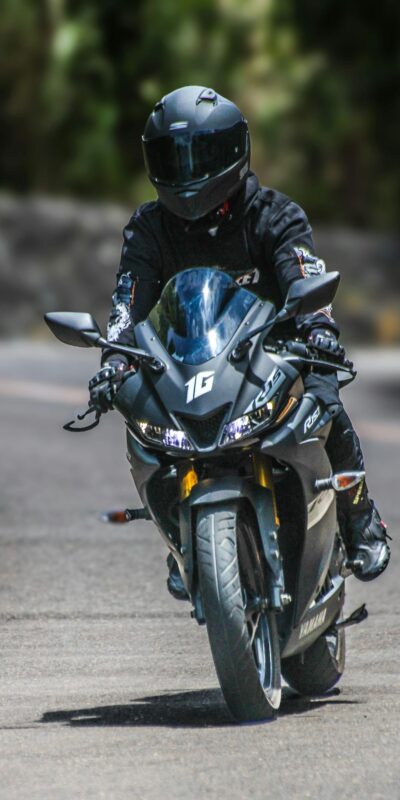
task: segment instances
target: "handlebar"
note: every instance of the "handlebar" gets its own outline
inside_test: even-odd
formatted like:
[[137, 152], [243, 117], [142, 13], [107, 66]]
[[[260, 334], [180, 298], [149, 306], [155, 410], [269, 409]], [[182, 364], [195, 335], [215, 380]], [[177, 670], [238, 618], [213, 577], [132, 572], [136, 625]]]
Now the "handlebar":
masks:
[[281, 341], [276, 342], [273, 346], [264, 344], [264, 350], [267, 352], [273, 352], [282, 356], [285, 360], [295, 364], [307, 365], [330, 371], [343, 372], [349, 373], [350, 377], [338, 382], [341, 388], [347, 385], [355, 379], [357, 372], [354, 368], [353, 364], [349, 359], [336, 358], [331, 354], [327, 354], [326, 358], [320, 349], [304, 343], [294, 340], [290, 340], [285, 342]]
[[[348, 360], [336, 359], [331, 354], [325, 359], [321, 350], [310, 345], [295, 340], [283, 341], [276, 341], [273, 345], [263, 344], [264, 351], [274, 353], [282, 357], [295, 365], [308, 365], [331, 371], [338, 371], [347, 372], [351, 377], [338, 382], [341, 388], [347, 385], [355, 379], [357, 372], [354, 368], [352, 362]], [[94, 428], [99, 424], [102, 412], [96, 410], [94, 406], [89, 405], [85, 412], [76, 414], [76, 419], [72, 420], [64, 425], [63, 429], [70, 432], [85, 432]], [[76, 427], [76, 422], [81, 421], [91, 414], [95, 414], [95, 418], [93, 422], [86, 426]]]

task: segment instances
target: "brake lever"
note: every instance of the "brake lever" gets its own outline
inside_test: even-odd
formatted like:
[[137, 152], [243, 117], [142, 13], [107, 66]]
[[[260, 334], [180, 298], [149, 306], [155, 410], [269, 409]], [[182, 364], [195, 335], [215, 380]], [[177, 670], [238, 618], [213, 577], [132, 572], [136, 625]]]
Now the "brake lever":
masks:
[[[354, 369], [352, 362], [350, 362], [347, 364], [330, 361], [323, 359], [318, 359], [312, 356], [308, 358], [297, 356], [293, 354], [293, 357], [300, 360], [304, 364], [314, 367], [324, 368], [339, 372], [341, 371], [350, 373], [355, 379], [358, 371]], [[289, 358], [285, 360], [291, 361], [291, 359], [289, 354]]]
[[[77, 418], [63, 425], [63, 429], [69, 432], [85, 432], [91, 430], [97, 426], [100, 421], [101, 413], [93, 406], [89, 406], [86, 411], [82, 414], [77, 413]], [[77, 421], [80, 421], [92, 413], [95, 413], [95, 420], [89, 425], [82, 427], [74, 427]]]
[[356, 374], [353, 362], [348, 359], [329, 352], [305, 343], [294, 341], [285, 342], [285, 348], [288, 352], [298, 356], [301, 358], [307, 359], [308, 363], [314, 362], [316, 365], [321, 366], [334, 367], [339, 370], [342, 369]]
[[326, 360], [328, 362], [336, 364], [340, 367], [347, 369], [353, 370], [354, 366], [353, 362], [346, 358], [342, 356], [331, 353], [320, 348], [309, 345], [307, 347], [310, 354], [312, 358], [316, 356], [317, 359], [322, 360]]

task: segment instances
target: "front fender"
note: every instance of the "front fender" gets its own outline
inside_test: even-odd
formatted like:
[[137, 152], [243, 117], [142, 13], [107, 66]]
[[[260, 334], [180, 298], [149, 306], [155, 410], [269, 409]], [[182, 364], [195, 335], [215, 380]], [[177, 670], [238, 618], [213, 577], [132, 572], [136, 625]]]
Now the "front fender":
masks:
[[193, 584], [193, 535], [195, 510], [200, 506], [217, 506], [228, 501], [238, 501], [245, 499], [251, 504], [257, 519], [264, 555], [270, 571], [269, 592], [269, 601], [272, 608], [282, 609], [281, 594], [284, 590], [283, 570], [279, 551], [273, 499], [271, 490], [255, 484], [250, 479], [226, 476], [221, 478], [204, 480], [195, 485], [187, 499], [181, 503], [181, 535], [186, 587], [191, 591]]

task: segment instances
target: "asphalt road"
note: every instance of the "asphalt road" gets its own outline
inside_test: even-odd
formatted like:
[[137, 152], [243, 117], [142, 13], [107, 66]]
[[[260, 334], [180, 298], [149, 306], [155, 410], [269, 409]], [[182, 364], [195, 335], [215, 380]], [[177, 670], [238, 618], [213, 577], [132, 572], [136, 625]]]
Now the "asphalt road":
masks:
[[124, 428], [116, 414], [106, 416], [98, 429], [80, 437], [62, 432], [61, 425], [85, 398], [85, 384], [97, 365], [97, 353], [53, 344], [0, 344], [1, 541], [0, 594], [1, 657], [0, 682], [0, 800], [92, 798], [154, 800], [164, 798], [275, 799], [310, 798], [400, 798], [400, 695], [399, 546], [400, 352], [365, 352], [356, 356], [361, 373], [356, 383], [343, 391], [346, 405], [362, 435], [371, 489], [394, 536], [392, 561], [388, 572], [372, 585], [349, 580], [348, 611], [366, 599], [371, 614], [366, 623], [348, 631], [347, 669], [336, 694], [315, 700], [295, 698], [286, 690], [277, 722], [240, 727], [232, 725], [219, 692], [205, 632], [189, 618], [188, 607], [173, 600], [166, 592], [165, 548], [151, 523], [115, 527], [101, 524], [96, 516], [101, 508], [135, 506], [136, 496], [125, 459]]

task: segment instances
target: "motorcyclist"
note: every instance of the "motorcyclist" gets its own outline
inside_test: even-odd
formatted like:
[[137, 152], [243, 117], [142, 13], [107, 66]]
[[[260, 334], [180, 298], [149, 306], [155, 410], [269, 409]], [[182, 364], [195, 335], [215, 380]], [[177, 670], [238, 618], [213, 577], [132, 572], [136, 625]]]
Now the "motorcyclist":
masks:
[[[237, 106], [208, 87], [188, 86], [172, 92], [156, 104], [147, 121], [142, 139], [145, 163], [149, 179], [157, 190], [158, 200], [141, 204], [127, 224], [108, 328], [108, 340], [134, 346], [134, 325], [146, 318], [168, 280], [179, 271], [193, 266], [214, 266], [226, 271], [238, 282], [281, 307], [290, 285], [294, 280], [325, 272], [325, 264], [315, 253], [311, 228], [303, 210], [286, 196], [273, 189], [261, 187], [255, 174], [250, 171], [250, 143], [247, 123]], [[353, 489], [338, 494], [338, 511], [341, 530], [356, 577], [364, 581], [372, 580], [386, 568], [390, 557], [387, 529], [368, 493], [366, 484], [364, 480]], [[364, 462], [359, 440], [340, 400], [336, 373], [318, 374], [314, 372], [305, 378], [306, 390], [313, 392], [332, 412], [333, 423], [326, 447], [334, 472], [364, 470]], [[329, 307], [278, 326], [274, 332], [277, 339], [299, 337], [321, 350], [344, 359], [344, 350], [338, 342], [339, 330]], [[90, 382], [91, 401], [101, 412], [111, 408], [114, 395], [131, 366], [125, 357], [104, 350], [102, 368]], [[168, 588], [175, 597], [186, 597], [174, 559], [170, 555]]]

